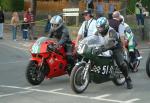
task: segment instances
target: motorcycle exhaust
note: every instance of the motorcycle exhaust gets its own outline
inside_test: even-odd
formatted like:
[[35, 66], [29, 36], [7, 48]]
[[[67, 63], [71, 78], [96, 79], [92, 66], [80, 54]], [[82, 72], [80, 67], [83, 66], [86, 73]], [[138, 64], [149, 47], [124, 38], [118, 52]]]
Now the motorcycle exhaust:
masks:
[[144, 57], [140, 56], [136, 58], [138, 59], [136, 60], [140, 60]]

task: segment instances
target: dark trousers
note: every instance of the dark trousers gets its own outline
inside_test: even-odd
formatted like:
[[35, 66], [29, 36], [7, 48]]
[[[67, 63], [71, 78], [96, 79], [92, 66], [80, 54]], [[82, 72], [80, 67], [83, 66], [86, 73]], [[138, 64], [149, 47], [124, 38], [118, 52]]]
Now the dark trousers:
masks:
[[73, 54], [72, 55], [73, 51], [72, 53], [73, 49], [71, 42], [70, 44], [68, 43], [69, 44], [65, 44], [65, 49], [67, 57], [67, 60], [69, 64], [74, 65], [74, 61]]
[[136, 14], [136, 19], [139, 26], [141, 22], [141, 25], [144, 25], [144, 18], [143, 14]]
[[24, 30], [22, 31], [23, 35], [23, 39], [27, 39], [28, 37], [28, 31]]
[[117, 49], [113, 50], [113, 57], [115, 60], [118, 66], [125, 77], [126, 79], [128, 76], [128, 67], [124, 60], [123, 51], [121, 48], [119, 49]]

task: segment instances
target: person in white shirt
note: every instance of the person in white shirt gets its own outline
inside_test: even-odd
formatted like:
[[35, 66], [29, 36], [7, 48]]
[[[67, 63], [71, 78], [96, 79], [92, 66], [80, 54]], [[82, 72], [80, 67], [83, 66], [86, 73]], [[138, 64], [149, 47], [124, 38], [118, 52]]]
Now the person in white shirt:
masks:
[[92, 12], [92, 10], [88, 9], [89, 10], [85, 10], [83, 13], [83, 16], [85, 20], [82, 24], [78, 32], [77, 38], [76, 39], [76, 43], [75, 47], [77, 47], [80, 40], [86, 37], [91, 36], [95, 34], [97, 30], [96, 27], [96, 21], [93, 17]]

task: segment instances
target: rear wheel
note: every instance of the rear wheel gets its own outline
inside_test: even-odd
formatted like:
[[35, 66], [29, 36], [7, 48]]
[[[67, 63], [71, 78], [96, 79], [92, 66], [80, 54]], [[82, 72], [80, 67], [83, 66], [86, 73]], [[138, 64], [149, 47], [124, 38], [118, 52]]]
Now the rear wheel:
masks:
[[41, 83], [44, 79], [45, 78], [44, 73], [40, 71], [38, 65], [36, 61], [30, 61], [27, 67], [26, 72], [26, 78], [29, 83], [33, 85], [37, 85], [41, 84]]
[[[140, 59], [137, 58], [140, 57], [140, 53], [139, 53], [138, 49], [135, 49], [136, 62], [133, 64], [133, 68], [135, 71], [136, 73], [138, 71], [138, 67], [140, 63]], [[133, 70], [133, 72], [134, 72], [134, 71]]]
[[85, 73], [85, 66], [86, 64], [85, 63], [81, 63], [81, 64], [75, 66], [72, 71], [71, 73], [70, 80], [72, 90], [76, 93], [80, 93], [84, 92], [84, 91], [87, 87], [89, 83], [89, 72], [87, 72], [87, 74], [84, 80], [83, 77]]
[[146, 63], [146, 72], [149, 78], [150, 76], [150, 54], [149, 56]]
[[[138, 67], [140, 63], [140, 59], [142, 59], [138, 57], [141, 57], [139, 52], [138, 49], [135, 49], [134, 51], [135, 55], [135, 59], [133, 63], [129, 62], [127, 62], [127, 63], [129, 67], [132, 72], [137, 72], [138, 71]], [[130, 58], [131, 60], [131, 57]]]

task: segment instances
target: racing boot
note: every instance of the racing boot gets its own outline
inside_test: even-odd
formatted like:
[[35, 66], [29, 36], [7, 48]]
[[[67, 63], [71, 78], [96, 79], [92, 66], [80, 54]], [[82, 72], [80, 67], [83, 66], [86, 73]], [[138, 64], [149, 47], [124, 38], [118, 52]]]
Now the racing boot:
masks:
[[127, 85], [127, 89], [132, 89], [133, 87], [133, 85], [130, 77], [127, 77], [126, 80]]
[[70, 75], [73, 68], [75, 64], [75, 62], [72, 55], [67, 55], [68, 66], [67, 70], [69, 75]]

